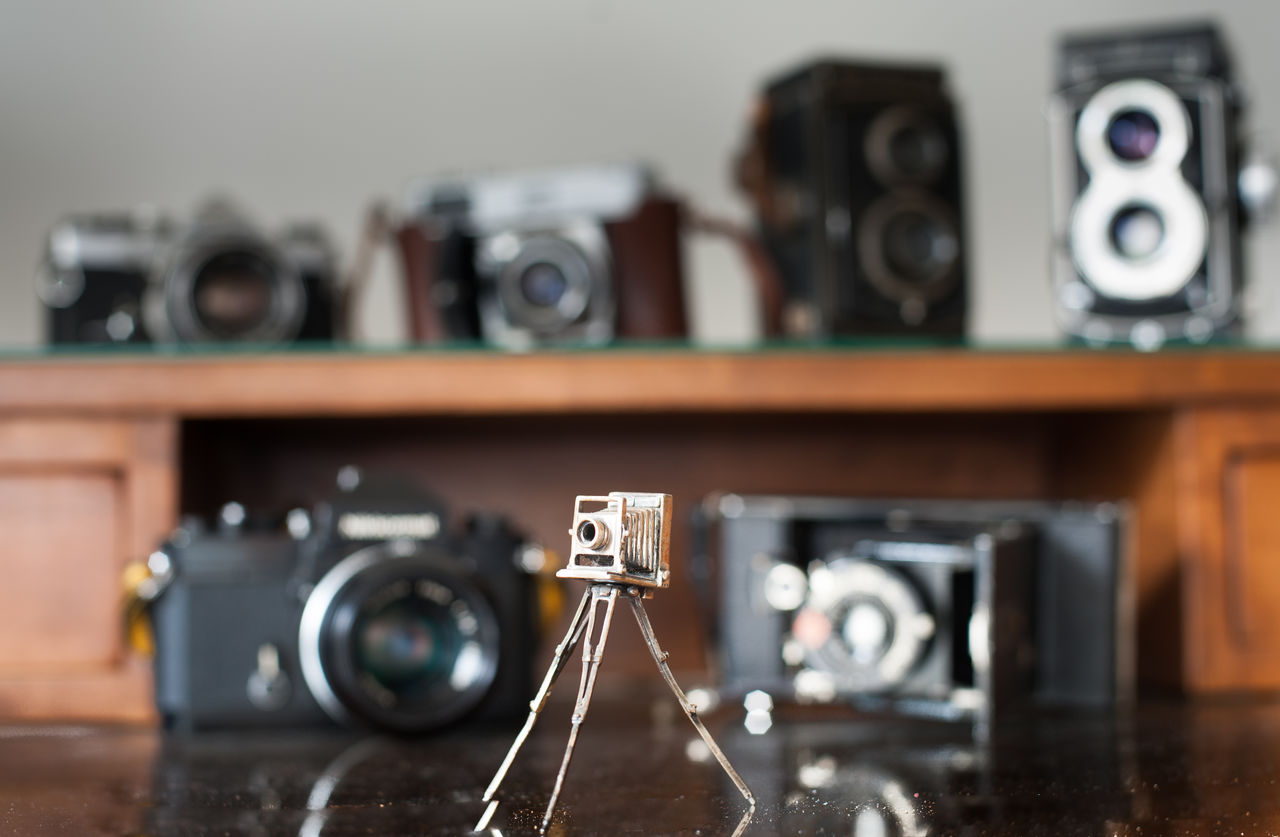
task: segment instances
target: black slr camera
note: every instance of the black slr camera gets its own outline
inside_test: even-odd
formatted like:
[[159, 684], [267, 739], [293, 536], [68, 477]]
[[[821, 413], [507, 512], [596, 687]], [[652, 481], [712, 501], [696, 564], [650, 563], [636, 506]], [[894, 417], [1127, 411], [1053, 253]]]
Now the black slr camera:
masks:
[[1109, 705], [1127, 700], [1132, 688], [1132, 618], [1123, 550], [1123, 512], [1114, 505], [923, 501], [903, 502], [723, 495], [709, 505], [717, 525], [719, 592], [718, 649], [723, 684], [730, 694], [761, 690], [778, 697], [818, 703], [844, 702], [866, 710], [970, 721], [984, 728], [996, 714], [1030, 701], [1078, 705]]
[[1239, 188], [1241, 150], [1237, 132], [1241, 107], [1224, 41], [1212, 26], [1202, 25], [1067, 37], [1059, 47], [1058, 90], [1050, 102], [1055, 238], [1053, 270], [1057, 316], [1067, 334], [1091, 343], [1128, 342], [1148, 351], [1169, 340], [1201, 343], [1238, 326], [1243, 278], [1240, 234], [1242, 223]]
[[763, 92], [746, 153], [739, 160], [738, 179], [754, 205], [763, 242], [776, 265], [784, 294], [783, 329], [795, 337], [905, 335], [956, 338], [964, 336], [967, 296], [962, 207], [960, 138], [955, 110], [939, 67], [850, 63], [828, 60], [806, 65], [769, 83]]
[[446, 531], [446, 507], [408, 482], [387, 476], [360, 482], [352, 468], [339, 474], [344, 490], [309, 513], [299, 509], [289, 513], [286, 527], [253, 525], [236, 503], [224, 507], [217, 529], [187, 522], [150, 562], [168, 584], [151, 606], [156, 648], [155, 681], [157, 706], [167, 726], [182, 728], [307, 725], [325, 722], [365, 725], [403, 733], [425, 732], [460, 720], [505, 718], [521, 710], [531, 690], [530, 666], [537, 633], [534, 579], [520, 567], [532, 550], [501, 518], [477, 514], [457, 534]]
[[549, 344], [573, 343], [599, 345], [620, 338], [680, 338], [687, 333], [682, 277], [679, 205], [657, 191], [650, 172], [640, 165], [603, 165], [428, 181], [418, 185], [410, 199], [410, 221], [398, 235], [404, 265], [413, 334], [419, 340], [478, 339], [510, 349], [526, 349]]
[[58, 224], [50, 234], [37, 292], [49, 310], [49, 338], [53, 344], [90, 344], [242, 342], [269, 344], [332, 339], [338, 336], [340, 297], [337, 287], [338, 266], [333, 247], [321, 228], [313, 225], [298, 225], [273, 238], [265, 236], [229, 205], [214, 202], [201, 208], [190, 222], [182, 226], [169, 219], [145, 213], [73, 216]]

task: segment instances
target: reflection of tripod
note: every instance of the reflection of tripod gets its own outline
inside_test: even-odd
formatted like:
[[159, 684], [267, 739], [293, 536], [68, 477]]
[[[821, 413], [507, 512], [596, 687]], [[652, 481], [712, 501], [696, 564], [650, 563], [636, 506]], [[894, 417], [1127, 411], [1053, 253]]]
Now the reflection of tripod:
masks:
[[[495, 795], [516, 755], [532, 729], [546, 703], [553, 685], [567, 663], [572, 650], [585, 635], [582, 673], [565, 752], [539, 832], [547, 831], [570, 763], [580, 727], [587, 713], [605, 647], [616, 602], [620, 595], [628, 599], [647, 645], [663, 677], [696, 730], [749, 804], [750, 808], [738, 831], [747, 823], [755, 804], [754, 797], [697, 715], [697, 708], [691, 704], [675, 679], [667, 662], [668, 655], [661, 650], [642, 603], [642, 589], [636, 586], [610, 582], [592, 582], [585, 593], [562, 642], [557, 646], [553, 659], [539, 690], [530, 704], [529, 716], [485, 792], [482, 800], [488, 804], [474, 831], [486, 828], [498, 804]], [[598, 604], [605, 605], [596, 639]]]

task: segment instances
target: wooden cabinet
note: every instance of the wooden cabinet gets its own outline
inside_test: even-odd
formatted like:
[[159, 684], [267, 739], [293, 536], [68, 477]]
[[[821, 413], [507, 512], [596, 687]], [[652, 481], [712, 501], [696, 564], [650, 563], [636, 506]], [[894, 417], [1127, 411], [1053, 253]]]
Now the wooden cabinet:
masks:
[[1186, 513], [1177, 521], [1183, 572], [1184, 637], [1187, 655], [1186, 680], [1200, 690], [1280, 690], [1280, 410], [1258, 407], [1209, 407], [1187, 415], [1180, 429], [1186, 451], [1179, 464], [1178, 483]]
[[[120, 641], [120, 567], [146, 555], [184, 512], [209, 514], [230, 498], [260, 509], [310, 503], [328, 494], [338, 466], [406, 469], [460, 510], [505, 512], [552, 547], [559, 547], [574, 494], [619, 489], [672, 491], [680, 519], [710, 490], [888, 496], [1127, 499], [1132, 505], [1140, 679], [1197, 692], [1277, 688], [1280, 679], [1280, 479], [1280, 352], [1162, 352], [792, 351], [739, 353], [653, 351], [503, 355], [485, 352], [75, 357], [0, 362], [0, 716], [26, 718], [144, 719], [151, 716], [147, 665], [126, 653]], [[673, 544], [678, 584], [653, 602], [653, 616], [679, 670], [705, 666], [705, 619], [679, 567], [690, 547], [687, 526], [678, 526]], [[651, 664], [637, 638], [621, 633], [609, 670], [647, 672]]]
[[149, 718], [149, 679], [145, 663], [130, 656], [124, 647], [121, 626], [121, 574], [126, 561], [147, 553], [172, 526], [176, 509], [176, 422], [171, 418], [73, 418], [57, 415], [0, 418], [0, 714], [12, 718], [69, 718], [103, 720], [136, 720]]

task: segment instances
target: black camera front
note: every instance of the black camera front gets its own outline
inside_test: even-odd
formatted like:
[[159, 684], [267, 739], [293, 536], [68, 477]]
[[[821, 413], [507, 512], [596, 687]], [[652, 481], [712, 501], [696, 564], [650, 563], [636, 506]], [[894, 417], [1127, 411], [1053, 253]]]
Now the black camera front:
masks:
[[167, 587], [151, 608], [156, 640], [156, 702], [167, 724], [182, 728], [305, 724], [335, 722], [409, 733], [429, 731], [466, 719], [499, 719], [518, 713], [530, 688], [530, 661], [536, 642], [536, 604], [533, 579], [518, 566], [527, 544], [500, 518], [476, 515], [458, 534], [444, 529], [445, 507], [406, 482], [384, 478], [362, 483], [309, 512], [291, 511], [286, 531], [245, 527], [242, 512], [214, 530], [190, 520], [162, 550], [170, 565]]
[[956, 113], [939, 68], [818, 61], [787, 73], [765, 86], [761, 107], [738, 176], [756, 208], [761, 239], [777, 267], [785, 298], [784, 329], [793, 336], [819, 337], [903, 334], [952, 338], [963, 336], [967, 305], [959, 136]]

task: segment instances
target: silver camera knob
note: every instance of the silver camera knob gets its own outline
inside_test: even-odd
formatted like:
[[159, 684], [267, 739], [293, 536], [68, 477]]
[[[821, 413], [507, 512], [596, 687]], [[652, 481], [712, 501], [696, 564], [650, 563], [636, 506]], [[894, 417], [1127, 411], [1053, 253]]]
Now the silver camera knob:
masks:
[[290, 700], [292, 689], [291, 679], [280, 667], [279, 652], [276, 646], [268, 643], [261, 646], [258, 650], [257, 667], [247, 680], [246, 692], [251, 704], [264, 711], [276, 711], [283, 708]]

